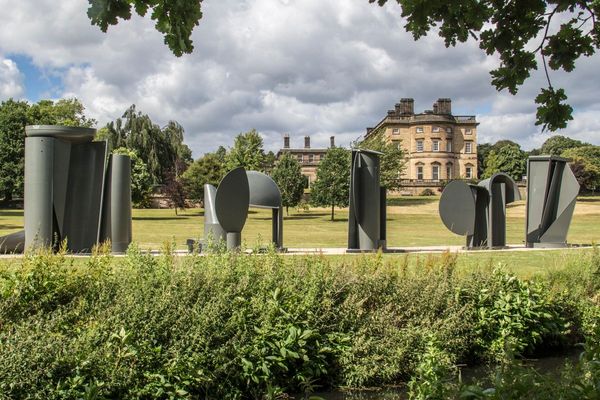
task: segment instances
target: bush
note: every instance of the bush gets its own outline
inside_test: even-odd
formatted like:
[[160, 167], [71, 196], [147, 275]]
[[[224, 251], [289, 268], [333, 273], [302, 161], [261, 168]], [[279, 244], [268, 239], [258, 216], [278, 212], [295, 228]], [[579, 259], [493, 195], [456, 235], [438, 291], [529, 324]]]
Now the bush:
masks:
[[[407, 261], [397, 257], [388, 263], [379, 255], [360, 256], [349, 263], [316, 256], [286, 257], [273, 253], [251, 256], [218, 252], [204, 256], [174, 257], [167, 246], [158, 258], [132, 247], [124, 258], [115, 258], [100, 251], [88, 260], [44, 253], [26, 256], [21, 263], [0, 265], [0, 398], [196, 398], [221, 399], [272, 398], [285, 394], [305, 393], [337, 386], [361, 387], [405, 382], [413, 378], [411, 389], [418, 399], [463, 390], [444, 374], [455, 372], [454, 364], [499, 359], [505, 349], [524, 354], [536, 353], [559, 343], [564, 345], [599, 336], [596, 290], [599, 278], [594, 273], [600, 257], [593, 254], [574, 263], [580, 267], [526, 282], [500, 270], [455, 274], [456, 256], [448, 255], [420, 259], [416, 268], [408, 268]], [[594, 355], [584, 371], [594, 371]]]
[[435, 194], [435, 192], [430, 188], [425, 188], [420, 194], [420, 196], [434, 196]]

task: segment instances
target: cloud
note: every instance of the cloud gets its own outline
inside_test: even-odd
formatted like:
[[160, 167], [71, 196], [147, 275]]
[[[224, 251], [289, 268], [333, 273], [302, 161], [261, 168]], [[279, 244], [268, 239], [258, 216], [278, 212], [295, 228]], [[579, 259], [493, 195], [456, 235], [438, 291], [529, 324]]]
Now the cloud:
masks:
[[24, 94], [23, 80], [23, 76], [15, 62], [7, 58], [2, 58], [0, 55], [0, 100], [5, 100], [9, 98], [19, 98]]
[[[383, 7], [344, 0], [223, 0], [203, 3], [203, 18], [193, 34], [195, 53], [178, 58], [172, 55], [149, 19], [137, 17], [110, 27], [106, 35], [90, 24], [86, 14], [88, 3], [80, 0], [21, 2], [0, 0], [0, 6], [12, 12], [0, 14], [0, 52], [7, 54], [19, 53], [29, 56], [37, 66], [62, 76], [63, 96], [75, 96], [82, 100], [91, 116], [103, 123], [119, 117], [131, 103], [161, 125], [174, 118], [186, 128], [186, 138], [196, 157], [221, 145], [230, 146], [236, 134], [255, 128], [262, 132], [267, 149], [278, 150], [284, 133], [291, 134], [293, 142], [301, 143], [303, 135], [311, 135], [313, 146], [327, 146], [330, 135], [335, 135], [339, 144], [345, 145], [364, 133], [366, 127], [375, 125], [401, 97], [414, 97], [417, 111], [428, 109], [438, 97], [452, 97], [455, 113], [479, 115], [481, 138], [487, 140], [510, 138], [523, 143], [524, 147], [536, 145], [544, 136], [534, 124], [535, 105], [533, 99], [545, 82], [543, 73], [536, 73], [516, 97], [496, 92], [490, 85], [489, 69], [497, 65], [498, 59], [484, 55], [473, 40], [448, 50], [435, 32], [416, 42], [404, 29], [399, 6], [390, 2]], [[598, 130], [592, 109], [597, 109], [600, 84], [594, 77], [600, 64], [597, 58], [581, 59], [574, 74], [556, 74], [556, 85], [564, 86], [576, 110], [570, 133], [595, 139]]]

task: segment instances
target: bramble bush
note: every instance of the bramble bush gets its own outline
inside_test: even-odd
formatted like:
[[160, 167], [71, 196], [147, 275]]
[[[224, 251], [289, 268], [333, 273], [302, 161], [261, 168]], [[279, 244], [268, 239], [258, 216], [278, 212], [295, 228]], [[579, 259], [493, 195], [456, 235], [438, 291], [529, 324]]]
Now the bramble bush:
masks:
[[[124, 258], [109, 256], [104, 246], [87, 259], [73, 259], [63, 252], [29, 254], [20, 261], [0, 265], [0, 398], [11, 399], [139, 399], [203, 398], [212, 399], [247, 399], [276, 398], [285, 394], [309, 393], [339, 386], [358, 387], [409, 382], [413, 398], [434, 398], [452, 393], [481, 398], [502, 385], [490, 381], [466, 388], [451, 380], [456, 365], [499, 361], [508, 374], [509, 359], [538, 354], [586, 341], [586, 359], [563, 378], [597, 395], [599, 386], [592, 386], [598, 371], [600, 256], [596, 250], [573, 260], [571, 266], [528, 281], [518, 278], [500, 268], [456, 272], [456, 256], [450, 254], [420, 258], [415, 267], [409, 267], [407, 258], [369, 255], [341, 260], [321, 256], [287, 257], [271, 252], [260, 255], [229, 254], [216, 249], [206, 256], [175, 257], [168, 243], [159, 257], [146, 254], [133, 245]], [[580, 375], [593, 377], [583, 383]]]

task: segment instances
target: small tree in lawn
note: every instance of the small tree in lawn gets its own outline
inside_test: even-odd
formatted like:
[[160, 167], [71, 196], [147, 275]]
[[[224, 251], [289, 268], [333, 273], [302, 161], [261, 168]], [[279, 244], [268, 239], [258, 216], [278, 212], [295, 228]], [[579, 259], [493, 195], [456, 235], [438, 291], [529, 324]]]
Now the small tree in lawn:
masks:
[[292, 157], [289, 153], [284, 153], [274, 169], [272, 175], [273, 180], [277, 183], [281, 193], [283, 206], [286, 206], [286, 215], [288, 215], [290, 206], [294, 207], [298, 205], [302, 197], [304, 190], [304, 177], [301, 172], [301, 168], [296, 158]]
[[350, 173], [350, 153], [346, 150], [342, 148], [330, 148], [327, 152], [324, 158], [317, 168], [317, 177], [311, 189], [311, 203], [316, 206], [326, 207], [331, 206], [331, 220], [334, 221], [334, 207], [348, 207], [349, 199]]
[[174, 208], [176, 216], [178, 215], [177, 208], [184, 210], [186, 205], [185, 203], [186, 195], [184, 187], [181, 181], [176, 175], [175, 170], [168, 170], [165, 174], [164, 183], [165, 181], [165, 194], [170, 207]]

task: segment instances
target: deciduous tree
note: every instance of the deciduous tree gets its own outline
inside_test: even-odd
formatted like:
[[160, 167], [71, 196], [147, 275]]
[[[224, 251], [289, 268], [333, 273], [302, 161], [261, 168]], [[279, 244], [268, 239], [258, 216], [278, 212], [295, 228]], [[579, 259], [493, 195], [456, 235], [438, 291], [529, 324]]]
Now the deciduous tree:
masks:
[[399, 191], [401, 188], [401, 177], [406, 167], [406, 163], [405, 154], [400, 142], [393, 142], [385, 139], [383, 133], [375, 132], [362, 142], [355, 143], [355, 146], [362, 149], [368, 149], [377, 151], [383, 153], [380, 157], [380, 181], [381, 185], [386, 187], [390, 191]]
[[23, 191], [24, 165], [24, 149], [25, 127], [28, 124], [27, 113], [29, 106], [27, 102], [21, 101], [15, 101], [11, 99], [0, 104], [0, 200], [10, 200], [15, 196], [22, 195]]
[[152, 179], [147, 169], [146, 165], [137, 154], [134, 150], [133, 150], [122, 147], [114, 150], [112, 154], [119, 154], [128, 155], [131, 159], [131, 193], [133, 206], [139, 208], [144, 208], [149, 206], [149, 198], [152, 191]]
[[600, 186], [600, 146], [588, 145], [565, 150], [561, 155], [572, 160], [571, 167], [577, 179], [583, 190], [592, 191], [596, 191]]
[[241, 133], [236, 136], [233, 147], [228, 151], [226, 158], [227, 169], [231, 170], [238, 167], [243, 167], [247, 170], [252, 170], [263, 171], [265, 163], [265, 153], [263, 147], [263, 139], [255, 129], [252, 130], [245, 133]]
[[220, 157], [218, 153], [208, 153], [193, 162], [182, 175], [182, 182], [189, 198], [200, 202], [204, 196], [204, 184], [211, 184], [217, 187], [225, 172], [225, 166], [223, 161]]
[[311, 188], [311, 203], [316, 206], [327, 207], [331, 206], [331, 220], [334, 221], [334, 207], [347, 207], [349, 203], [350, 169], [350, 155], [349, 151], [338, 147], [328, 149], [328, 150], [317, 169], [317, 177]]
[[286, 208], [286, 214], [289, 214], [289, 207], [297, 206], [302, 198], [304, 191], [305, 180], [301, 172], [301, 167], [296, 158], [286, 151], [281, 157], [275, 167], [272, 173], [272, 178], [277, 184], [281, 193], [283, 206]]
[[585, 146], [590, 144], [582, 142], [578, 140], [559, 135], [555, 135], [548, 139], [544, 142], [541, 148], [541, 154], [550, 155], [554, 155], [559, 156], [565, 151], [569, 149], [574, 148]]
[[517, 181], [520, 181], [526, 173], [526, 166], [527, 154], [522, 150], [518, 144], [511, 142], [497, 148], [493, 146], [486, 159], [485, 168], [482, 178], [490, 178], [494, 173], [503, 172], [507, 174]]

